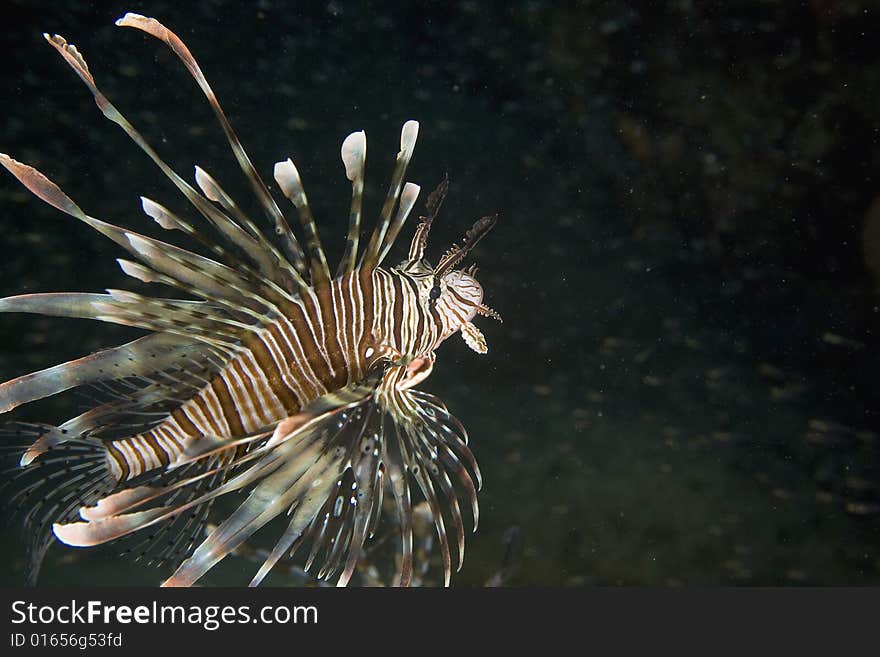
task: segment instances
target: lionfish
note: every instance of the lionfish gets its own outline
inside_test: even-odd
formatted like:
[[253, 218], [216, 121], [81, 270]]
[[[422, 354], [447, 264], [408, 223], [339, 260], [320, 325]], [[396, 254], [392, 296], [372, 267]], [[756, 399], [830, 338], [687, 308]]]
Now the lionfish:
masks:
[[[469, 501], [476, 531], [481, 477], [464, 428], [438, 398], [414, 388], [431, 374], [438, 345], [456, 332], [478, 354], [488, 351], [484, 337], [471, 321], [477, 314], [501, 320], [486, 304], [474, 268], [455, 269], [496, 222], [497, 215], [480, 219], [432, 267], [424, 257], [430, 228], [448, 190], [448, 177], [429, 196], [404, 262], [388, 269], [381, 266], [418, 198], [420, 187], [403, 179], [417, 139], [418, 122], [403, 124], [399, 151], [378, 221], [359, 259], [366, 139], [363, 130], [347, 136], [340, 152], [352, 191], [346, 243], [336, 274], [331, 274], [297, 168], [289, 158], [274, 165], [274, 182], [295, 208], [302, 231], [302, 246], [243, 148], [197, 62], [181, 39], [157, 20], [129, 13], [115, 23], [140, 30], [169, 46], [201, 88], [275, 233], [268, 237], [204, 169], [195, 167], [196, 189], [171, 169], [133, 126], [100, 91], [81, 52], [59, 35], [43, 35], [90, 90], [101, 111], [139, 146], [219, 236], [214, 240], [165, 206], [142, 196], [142, 210], [164, 229], [195, 238], [210, 255], [202, 255], [89, 216], [42, 172], [0, 153], [0, 163], [40, 200], [94, 228], [133, 256], [118, 261], [124, 273], [142, 282], [173, 287], [191, 298], [150, 297], [117, 288], [98, 293], [29, 294], [0, 299], [0, 311], [95, 319], [149, 330], [145, 337], [0, 384], [0, 412], [81, 386], [107, 393], [93, 407], [59, 425], [18, 424], [23, 453], [10, 478], [30, 539], [32, 582], [53, 539], [70, 546], [95, 546], [145, 531], [136, 551], [178, 566], [163, 586], [190, 586], [274, 519], [286, 516], [288, 524], [250, 582], [257, 586], [282, 557], [303, 551], [306, 570], [317, 564], [317, 577], [347, 585], [385, 508], [400, 533], [393, 584], [410, 585], [413, 571], [413, 482], [431, 510], [448, 586], [452, 562], [450, 543], [456, 543], [458, 569], [463, 563], [465, 536], [462, 508]], [[207, 525], [214, 501], [235, 491], [244, 498], [221, 523]], [[447, 521], [456, 537], [447, 538]]]

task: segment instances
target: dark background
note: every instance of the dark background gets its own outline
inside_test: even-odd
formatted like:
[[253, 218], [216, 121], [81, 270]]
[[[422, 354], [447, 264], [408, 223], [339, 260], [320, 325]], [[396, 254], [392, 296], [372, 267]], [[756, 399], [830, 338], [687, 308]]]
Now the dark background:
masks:
[[[359, 128], [368, 133], [367, 216], [380, 205], [404, 120], [420, 120], [420, 140], [408, 178], [429, 191], [448, 171], [453, 186], [431, 240], [434, 258], [476, 218], [498, 211], [499, 225], [476, 252], [487, 300], [506, 321], [480, 321], [491, 351], [479, 358], [455, 338], [441, 348], [435, 373], [422, 387], [439, 395], [468, 428], [484, 474], [481, 526], [455, 585], [480, 586], [493, 579], [510, 585], [873, 584], [880, 582], [880, 460], [876, 283], [880, 278], [880, 199], [875, 178], [880, 162], [880, 5], [866, 1], [668, 2], [222, 3], [3, 3], [0, 149], [47, 172], [89, 213], [109, 221], [156, 234], [139, 212], [138, 194], [183, 210], [174, 191], [116, 126], [102, 118], [84, 87], [39, 34], [57, 31], [79, 46], [103, 90], [185, 178], [196, 162], [215, 175], [236, 198], [249, 198], [219, 128], [191, 79], [163, 44], [112, 23], [127, 10], [157, 17], [184, 39], [201, 64], [256, 165], [269, 178], [273, 162], [292, 156], [298, 164], [332, 262], [340, 255], [350, 191], [337, 154], [342, 137]], [[39, 203], [6, 176], [0, 190], [0, 294], [131, 286], [113, 261], [122, 254], [111, 242]], [[117, 326], [9, 315], [0, 321], [0, 377], [4, 380], [132, 337]], [[168, 575], [118, 558], [114, 550], [51, 550], [41, 584], [155, 584]], [[25, 549], [11, 527], [4, 539], [3, 582], [21, 583]], [[235, 556], [204, 582], [243, 585], [257, 566]], [[25, 409], [15, 417], [57, 422], [78, 400], [53, 400]]]

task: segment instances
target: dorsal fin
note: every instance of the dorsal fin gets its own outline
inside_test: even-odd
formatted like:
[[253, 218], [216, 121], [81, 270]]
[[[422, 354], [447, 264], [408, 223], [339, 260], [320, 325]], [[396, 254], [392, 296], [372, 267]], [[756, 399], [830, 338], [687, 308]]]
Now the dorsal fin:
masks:
[[384, 239], [384, 243], [378, 258], [377, 266], [382, 263], [393, 245], [412, 209], [416, 202], [420, 191], [420, 187], [413, 183], [407, 182], [404, 186], [400, 196], [400, 201], [397, 212], [394, 219], [390, 225], [387, 233]]
[[434, 190], [428, 196], [426, 203], [427, 215], [420, 217], [420, 222], [416, 230], [412, 240], [408, 256], [408, 262], [413, 263], [421, 261], [424, 257], [428, 238], [433, 221], [436, 217], [448, 192], [449, 184], [449, 178], [447, 174]]
[[376, 268], [380, 261], [381, 250], [385, 241], [385, 236], [391, 222], [392, 214], [399, 197], [405, 173], [413, 153], [418, 134], [419, 125], [417, 121], [409, 120], [403, 125], [401, 133], [400, 147], [388, 192], [377, 223], [360, 263], [362, 269], [370, 271]]
[[241, 144], [213, 91], [194, 57], [181, 39], [158, 20], [129, 12], [115, 22], [117, 26], [131, 27], [142, 31], [164, 42], [182, 62], [203, 92], [220, 123], [236, 158], [242, 170], [248, 179], [266, 214], [275, 225], [275, 229], [296, 271], [304, 277], [307, 271], [302, 250], [278, 207]]
[[321, 288], [329, 284], [330, 276], [329, 271], [314, 219], [303, 187], [300, 174], [290, 158], [285, 161], [276, 163], [274, 167], [274, 177], [283, 193], [295, 206], [305, 235], [305, 241], [309, 259], [309, 268], [312, 287]]
[[278, 263], [286, 262], [284, 258], [277, 250], [223, 189], [216, 180], [200, 167], [196, 165], [195, 170], [196, 181], [205, 196], [210, 200], [220, 205], [233, 220], [215, 223], [215, 228], [240, 249], [255, 263], [262, 275], [271, 280], [284, 280], [279, 276]]
[[[119, 263], [125, 273], [144, 282], [165, 284], [181, 289], [218, 306], [213, 317], [199, 317], [197, 302], [129, 296], [127, 303], [119, 296], [63, 294], [57, 295], [30, 295], [0, 300], [0, 311], [22, 311], [64, 316], [78, 316], [191, 336], [212, 345], [227, 348], [235, 344], [242, 335], [281, 313], [273, 298], [278, 290], [267, 287], [223, 264], [173, 245], [127, 230], [89, 216], [52, 181], [39, 171], [0, 153], [0, 163], [41, 200], [87, 224], [136, 256], [142, 263], [120, 259]], [[186, 226], [181, 221], [169, 216], [161, 216], [160, 206], [147, 205], [162, 224]], [[236, 316], [248, 321], [237, 321]]]
[[[64, 38], [57, 35], [53, 36], [46, 34], [45, 38], [62, 56], [87, 86], [102, 113], [110, 120], [120, 126], [123, 130], [153, 161], [166, 176], [198, 211], [213, 225], [228, 224], [233, 221], [197, 191], [168, 166], [142, 136], [102, 93], [97, 86], [82, 55], [72, 44], [68, 44]], [[284, 267], [298, 289], [306, 288], [306, 284], [301, 275], [285, 261], [278, 264]], [[275, 281], [283, 286], [285, 281]]]
[[341, 155], [345, 168], [346, 176], [352, 183], [352, 192], [351, 207], [349, 217], [349, 225], [344, 253], [339, 265], [337, 275], [342, 275], [354, 271], [359, 239], [364, 185], [364, 173], [366, 153], [366, 136], [362, 130], [351, 134], [344, 140], [341, 149]]

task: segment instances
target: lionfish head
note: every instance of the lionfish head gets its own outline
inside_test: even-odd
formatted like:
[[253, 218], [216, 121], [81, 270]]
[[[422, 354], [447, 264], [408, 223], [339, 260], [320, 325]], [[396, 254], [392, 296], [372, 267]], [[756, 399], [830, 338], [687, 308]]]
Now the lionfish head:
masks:
[[447, 250], [436, 267], [431, 267], [424, 258], [429, 230], [448, 190], [448, 176], [429, 196], [426, 203], [429, 216], [423, 216], [414, 236], [408, 259], [401, 264], [400, 269], [416, 275], [422, 280], [422, 300], [443, 318], [444, 331], [437, 342], [441, 342], [454, 333], [460, 332], [467, 345], [478, 353], [486, 353], [487, 345], [481, 332], [470, 322], [477, 314], [501, 321], [501, 315], [483, 303], [483, 288], [476, 279], [477, 268], [473, 264], [465, 269], [455, 269], [494, 226], [498, 215], [484, 217], [479, 220], [467, 231], [461, 244], [457, 243]]
[[483, 297], [483, 288], [475, 277], [477, 268], [473, 265], [465, 270], [452, 270], [434, 279], [435, 283], [429, 292], [429, 303], [434, 303], [437, 311], [444, 317], [446, 329], [441, 337], [442, 340], [456, 332], [460, 332], [467, 345], [480, 354], [487, 352], [485, 339], [479, 329], [470, 322], [477, 315], [483, 315], [501, 321], [500, 315], [494, 310], [482, 303]]
[[483, 288], [475, 277], [476, 271], [476, 265], [464, 270], [453, 270], [441, 277], [440, 284], [438, 303], [442, 302], [463, 317], [468, 321], [474, 318], [478, 312], [478, 308], [482, 306]]

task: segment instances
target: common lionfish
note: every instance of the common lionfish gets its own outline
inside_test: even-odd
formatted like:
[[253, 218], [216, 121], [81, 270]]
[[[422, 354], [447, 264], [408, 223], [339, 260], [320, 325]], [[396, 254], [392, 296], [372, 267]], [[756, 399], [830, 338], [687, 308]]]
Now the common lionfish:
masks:
[[[32, 579], [54, 537], [69, 546], [95, 546], [145, 530], [137, 552], [180, 563], [165, 585], [191, 585], [273, 519], [287, 516], [286, 528], [250, 583], [256, 586], [284, 555], [303, 551], [306, 569], [318, 565], [318, 577], [347, 585], [385, 507], [399, 526], [400, 544], [393, 583], [408, 586], [413, 572], [411, 483], [415, 484], [431, 510], [448, 586], [452, 561], [449, 542], [456, 542], [459, 569], [464, 555], [464, 525], [458, 498], [469, 500], [476, 530], [480, 475], [463, 426], [436, 397], [414, 388], [432, 372], [437, 346], [457, 331], [478, 354], [488, 350], [483, 335], [470, 321], [478, 314], [501, 320], [483, 301], [475, 269], [455, 269], [495, 223], [497, 217], [483, 217], [432, 267], [424, 257], [429, 231], [447, 192], [447, 179], [429, 196], [405, 260], [394, 268], [381, 266], [416, 202], [420, 187], [403, 179], [417, 139], [418, 122], [408, 120], [402, 127], [400, 150], [377, 224], [359, 259], [366, 133], [353, 132], [342, 142], [341, 155], [352, 190], [346, 246], [335, 276], [330, 272], [297, 168], [289, 158], [274, 165], [274, 181], [295, 207], [302, 230], [302, 246], [243, 148], [197, 62], [181, 39], [155, 19], [129, 13], [115, 24], [135, 28], [163, 41], [180, 59], [203, 92], [275, 233], [268, 237], [205, 170], [195, 167], [196, 189], [173, 171], [99, 89], [80, 51], [60, 36], [43, 35], [87, 86], [102, 113], [127, 133], [222, 239], [212, 240], [187, 220], [151, 199], [141, 198], [143, 211], [164, 229], [196, 238], [210, 255], [201, 255], [89, 216], [44, 174], [1, 153], [0, 163], [37, 197], [113, 240], [134, 258], [118, 260], [123, 272], [139, 281], [175, 287], [191, 299], [151, 297], [131, 292], [30, 294], [0, 299], [0, 311], [93, 319], [146, 329], [151, 333], [131, 342], [17, 378], [0, 385], [0, 412], [80, 386], [93, 386], [108, 394], [95, 406], [57, 426], [21, 423], [15, 433], [28, 437], [11, 480], [30, 538]], [[226, 519], [208, 531], [209, 512], [215, 500], [236, 490], [245, 498]], [[457, 540], [446, 538], [448, 521]]]

